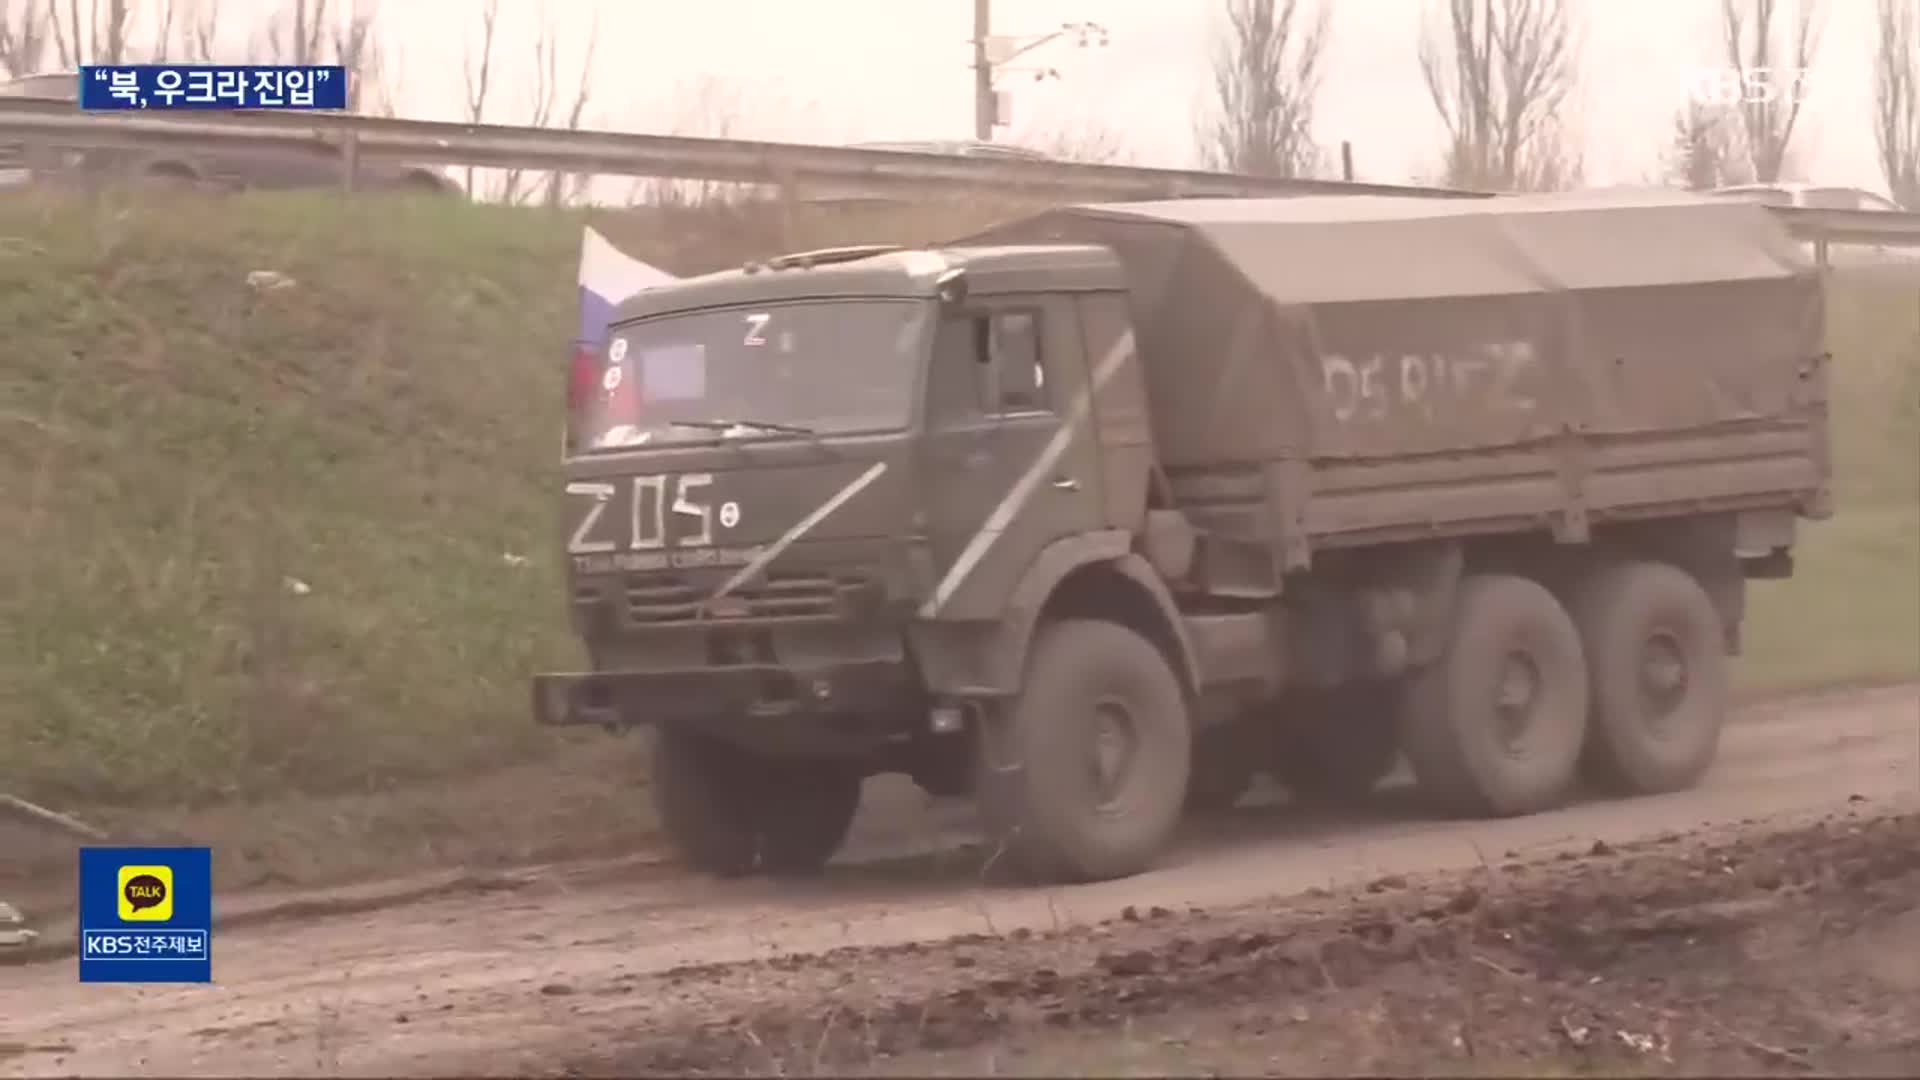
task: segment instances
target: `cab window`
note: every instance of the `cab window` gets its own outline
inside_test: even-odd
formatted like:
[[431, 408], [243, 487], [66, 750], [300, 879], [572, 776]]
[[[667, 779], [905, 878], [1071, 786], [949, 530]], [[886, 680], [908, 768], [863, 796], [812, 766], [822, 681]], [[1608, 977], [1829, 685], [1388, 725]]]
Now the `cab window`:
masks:
[[1044, 370], [1042, 364], [1039, 314], [1032, 311], [1011, 311], [994, 315], [988, 322], [990, 365], [995, 375], [994, 412], [1001, 413], [1041, 411], [1046, 408]]
[[936, 338], [930, 384], [930, 410], [937, 423], [1048, 410], [1041, 340], [1041, 320], [1038, 311], [1019, 309], [972, 315], [950, 315], [942, 320]]

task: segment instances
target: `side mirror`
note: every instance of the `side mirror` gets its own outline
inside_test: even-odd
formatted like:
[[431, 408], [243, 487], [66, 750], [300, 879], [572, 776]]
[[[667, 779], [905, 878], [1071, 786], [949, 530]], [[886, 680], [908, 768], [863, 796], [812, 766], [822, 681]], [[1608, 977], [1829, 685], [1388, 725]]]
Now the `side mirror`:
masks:
[[952, 268], [942, 273], [935, 283], [937, 297], [942, 304], [949, 307], [961, 305], [966, 301], [969, 292], [967, 277], [964, 268]]

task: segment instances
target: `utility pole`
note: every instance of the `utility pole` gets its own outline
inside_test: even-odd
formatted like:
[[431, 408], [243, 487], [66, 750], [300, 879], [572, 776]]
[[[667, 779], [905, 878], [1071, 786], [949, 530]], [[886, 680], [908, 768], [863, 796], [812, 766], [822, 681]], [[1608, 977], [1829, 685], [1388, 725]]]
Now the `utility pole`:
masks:
[[993, 84], [993, 66], [989, 58], [988, 45], [991, 29], [991, 0], [974, 0], [973, 33], [974, 113], [975, 138], [981, 141], [992, 141], [997, 113]]
[[[1010, 38], [995, 39], [991, 29], [991, 0], [974, 0], [973, 34], [972, 39], [974, 90], [974, 127], [976, 140], [987, 142], [992, 141], [994, 130], [1003, 121], [994, 85], [996, 72], [1012, 70], [1008, 65], [1013, 61], [1065, 36], [1072, 35], [1081, 47], [1107, 45], [1107, 31], [1102, 25], [1090, 22], [1063, 23], [1058, 29], [1025, 39], [1024, 43]], [[1028, 69], [1037, 80], [1061, 77], [1057, 68]]]

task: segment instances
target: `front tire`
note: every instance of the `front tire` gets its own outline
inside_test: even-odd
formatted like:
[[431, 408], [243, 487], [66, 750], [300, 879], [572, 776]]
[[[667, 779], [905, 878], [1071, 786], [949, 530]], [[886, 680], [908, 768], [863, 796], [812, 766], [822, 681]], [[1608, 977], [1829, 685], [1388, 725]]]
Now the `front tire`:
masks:
[[755, 776], [754, 760], [737, 746], [669, 727], [659, 730], [652, 749], [651, 797], [665, 839], [685, 864], [696, 870], [727, 878], [751, 873], [757, 865], [760, 788]]
[[725, 877], [738, 877], [758, 870], [777, 875], [816, 874], [842, 845], [858, 806], [862, 775], [843, 763], [761, 757], [728, 742], [672, 728], [661, 729], [653, 749], [652, 797], [662, 830], [675, 852], [693, 869]]
[[1148, 868], [1179, 821], [1188, 782], [1192, 744], [1185, 693], [1167, 660], [1152, 644], [1125, 627], [1104, 621], [1071, 619], [1045, 625], [1036, 636], [1022, 689], [1006, 708], [984, 718], [979, 744], [978, 798], [995, 862], [1006, 862], [1032, 880], [1091, 881], [1125, 877]]
[[1550, 591], [1533, 580], [1507, 574], [1475, 574], [1462, 581], [1456, 597], [1451, 634], [1445, 654], [1411, 679], [1401, 715], [1401, 742], [1421, 789], [1444, 809], [1469, 816], [1516, 816], [1546, 809], [1566, 799], [1575, 780], [1587, 726], [1588, 680], [1580, 637], [1570, 616]]
[[857, 771], [839, 762], [771, 761], [760, 826], [760, 870], [777, 876], [808, 876], [819, 873], [843, 844], [859, 805], [863, 776]]
[[1584, 762], [1589, 777], [1605, 788], [1628, 795], [1679, 791], [1697, 784], [1715, 758], [1727, 710], [1728, 672], [1725, 629], [1710, 596], [1694, 577], [1673, 565], [1655, 562], [1630, 562], [1606, 567], [1579, 584], [1571, 609], [1581, 633], [1591, 676], [1592, 715]]

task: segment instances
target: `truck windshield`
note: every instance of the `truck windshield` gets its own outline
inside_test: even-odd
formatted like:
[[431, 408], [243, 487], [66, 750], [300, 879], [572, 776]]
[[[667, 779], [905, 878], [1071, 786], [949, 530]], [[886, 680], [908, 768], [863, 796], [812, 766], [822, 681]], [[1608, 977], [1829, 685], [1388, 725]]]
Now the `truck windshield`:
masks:
[[794, 302], [730, 308], [656, 318], [613, 328], [599, 364], [597, 378], [575, 399], [574, 444], [587, 452], [615, 450], [653, 443], [739, 437], [778, 437], [895, 429], [908, 424], [920, 359], [927, 348], [931, 301], [862, 299]]

